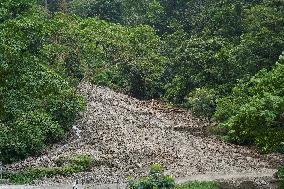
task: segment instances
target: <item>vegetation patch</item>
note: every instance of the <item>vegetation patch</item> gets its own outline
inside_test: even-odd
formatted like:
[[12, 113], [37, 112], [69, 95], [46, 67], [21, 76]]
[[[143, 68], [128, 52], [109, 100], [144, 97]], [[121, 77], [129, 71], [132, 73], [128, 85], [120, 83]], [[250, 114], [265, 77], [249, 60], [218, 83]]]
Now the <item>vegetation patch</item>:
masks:
[[271, 71], [263, 70], [247, 82], [241, 83], [233, 89], [233, 93], [227, 97], [219, 99], [216, 113], [214, 117], [222, 123], [218, 126], [225, 130], [225, 140], [233, 141], [242, 144], [252, 144], [257, 146], [264, 152], [279, 151], [283, 150], [284, 138], [284, 127], [283, 122], [284, 118], [283, 114], [284, 108], [284, 91], [283, 87], [284, 79], [284, 56], [281, 56], [277, 64]]
[[162, 166], [158, 164], [155, 164], [151, 166], [149, 174], [146, 177], [142, 177], [136, 180], [132, 178], [129, 178], [129, 182], [128, 184], [130, 188], [131, 189], [154, 189], [152, 188], [159, 189], [219, 189], [219, 187], [217, 183], [213, 182], [193, 182], [185, 184], [179, 185], [177, 185], [172, 177], [168, 175], [164, 175], [163, 172]]
[[16, 172], [5, 173], [4, 177], [5, 179], [9, 179], [10, 183], [17, 184], [29, 184], [31, 183], [35, 180], [41, 179], [45, 177], [49, 178], [60, 175], [61, 176], [69, 176], [75, 173], [87, 171], [91, 168], [92, 160], [91, 156], [87, 155], [79, 155], [69, 159], [64, 158], [60, 159], [60, 162], [63, 163], [62, 166], [56, 167], [52, 167], [48, 168], [44, 167], [40, 168], [28, 168], [28, 169]]
[[150, 169], [148, 176], [140, 178], [136, 180], [132, 178], [129, 178], [129, 182], [128, 183], [130, 188], [133, 189], [148, 189], [153, 188], [162, 189], [160, 188], [168, 189], [172, 189], [175, 187], [175, 183], [173, 178], [171, 176], [167, 175], [163, 175], [163, 170], [161, 165], [159, 164], [153, 164]]
[[197, 181], [193, 182], [185, 184], [179, 185], [174, 188], [178, 189], [220, 189], [220, 188], [216, 182], [200, 182]]
[[284, 165], [283, 165], [281, 166], [280, 166], [274, 176], [278, 181], [279, 183], [278, 184], [279, 186], [278, 187], [279, 189], [284, 188]]

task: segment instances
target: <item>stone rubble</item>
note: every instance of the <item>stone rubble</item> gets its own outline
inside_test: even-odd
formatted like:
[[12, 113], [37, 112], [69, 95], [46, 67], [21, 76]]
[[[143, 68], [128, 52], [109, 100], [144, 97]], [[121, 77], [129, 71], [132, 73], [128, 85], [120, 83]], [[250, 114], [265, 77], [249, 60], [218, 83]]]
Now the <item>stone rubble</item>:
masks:
[[83, 94], [87, 102], [87, 107], [85, 112], [81, 113], [80, 117], [66, 139], [60, 143], [52, 146], [48, 149], [39, 157], [31, 157], [21, 162], [7, 166], [9, 170], [17, 170], [29, 167], [49, 167], [56, 166], [56, 160], [62, 156], [73, 156], [79, 154], [89, 154], [93, 157], [94, 161], [91, 171], [82, 173], [75, 174], [67, 179], [60, 176], [50, 179], [44, 179], [37, 184], [58, 183], [73, 183], [74, 179], [78, 179], [93, 183], [109, 183], [124, 182], [128, 176], [132, 176], [137, 177], [146, 174], [151, 164], [155, 163], [159, 163], [164, 166], [166, 173], [171, 175], [175, 178], [183, 178], [194, 175], [217, 173], [222, 175], [227, 174], [233, 174], [260, 173], [271, 172], [278, 164], [279, 155], [261, 155], [249, 148], [225, 143], [212, 136], [206, 134], [206, 129], [209, 125], [208, 121], [192, 117], [191, 112], [180, 109], [171, 109], [155, 101], [141, 101], [126, 95], [115, 92], [109, 88], [96, 86], [92, 85], [87, 82], [82, 82], [78, 90]]

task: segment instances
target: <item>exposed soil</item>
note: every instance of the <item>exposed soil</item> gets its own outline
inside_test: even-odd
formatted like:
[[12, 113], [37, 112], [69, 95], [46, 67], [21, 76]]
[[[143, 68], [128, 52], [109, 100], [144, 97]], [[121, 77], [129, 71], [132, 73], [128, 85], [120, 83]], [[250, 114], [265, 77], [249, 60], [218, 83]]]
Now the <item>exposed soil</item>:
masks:
[[76, 174], [68, 178], [57, 177], [52, 179], [45, 179], [37, 183], [73, 183], [75, 179], [83, 179], [87, 182], [100, 183], [109, 183], [124, 182], [128, 176], [140, 176], [146, 174], [150, 165], [154, 163], [161, 163], [165, 168], [165, 172], [174, 176], [174, 178], [190, 178], [197, 175], [259, 175], [272, 176], [276, 168], [283, 157], [278, 154], [262, 155], [253, 150], [248, 148], [226, 143], [207, 133], [207, 129], [209, 125], [207, 121], [196, 118], [188, 111], [181, 109], [171, 109], [155, 101], [141, 101], [123, 94], [117, 93], [108, 88], [102, 87], [94, 86], [84, 81], [79, 87], [80, 91], [85, 97], [87, 101], [87, 109], [80, 116], [66, 140], [49, 148], [44, 154], [39, 157], [33, 157], [29, 158], [24, 161], [8, 166], [9, 170], [18, 170], [27, 167], [55, 166], [56, 159], [61, 156], [73, 156], [77, 154], [89, 154], [93, 156], [94, 162], [91, 172]]

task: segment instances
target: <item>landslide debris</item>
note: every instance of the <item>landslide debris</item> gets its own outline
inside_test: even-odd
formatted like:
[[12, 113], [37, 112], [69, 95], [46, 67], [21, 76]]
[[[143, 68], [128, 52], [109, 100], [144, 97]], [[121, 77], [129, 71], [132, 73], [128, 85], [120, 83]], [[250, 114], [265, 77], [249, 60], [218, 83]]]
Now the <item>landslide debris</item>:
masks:
[[9, 170], [18, 170], [30, 167], [54, 167], [60, 157], [74, 156], [80, 154], [88, 154], [92, 156], [93, 160], [93, 164], [90, 172], [80, 173], [75, 174], [71, 177], [65, 178], [59, 176], [52, 179], [46, 179], [37, 183], [72, 183], [76, 179], [82, 179], [86, 182], [101, 183], [109, 183], [124, 182], [128, 176], [140, 176], [146, 174], [150, 165], [154, 163], [159, 163], [164, 166], [167, 174], [171, 174], [176, 178], [184, 178], [196, 175], [217, 174], [224, 175], [263, 174], [273, 172], [278, 160], [278, 155], [261, 155], [250, 149], [222, 142], [215, 137], [204, 134], [209, 124], [207, 121], [194, 118], [190, 112], [180, 109], [169, 109], [155, 101], [141, 101], [126, 95], [118, 93], [108, 88], [104, 87], [95, 86], [83, 81], [79, 87], [79, 92], [86, 98], [87, 104], [87, 109], [80, 116], [66, 140], [49, 148], [40, 157], [31, 157], [21, 162], [7, 166]]

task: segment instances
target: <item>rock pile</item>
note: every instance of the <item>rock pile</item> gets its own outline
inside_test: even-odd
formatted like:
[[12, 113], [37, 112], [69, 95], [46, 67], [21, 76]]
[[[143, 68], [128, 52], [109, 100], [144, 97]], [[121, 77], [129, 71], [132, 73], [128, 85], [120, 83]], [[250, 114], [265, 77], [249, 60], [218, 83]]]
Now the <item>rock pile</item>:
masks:
[[93, 157], [94, 161], [91, 172], [76, 174], [69, 178], [65, 178], [57, 177], [50, 180], [39, 181], [42, 182], [53, 183], [58, 182], [71, 183], [78, 178], [83, 179], [88, 182], [103, 183], [110, 183], [123, 182], [129, 176], [140, 176], [145, 174], [152, 163], [160, 163], [165, 167], [166, 173], [173, 175], [176, 179], [195, 175], [216, 173], [221, 175], [228, 174], [262, 173], [271, 172], [272, 165], [274, 158], [267, 160], [266, 156], [260, 155], [249, 149], [222, 142], [212, 136], [207, 136], [203, 135], [204, 127], [208, 126], [208, 122], [193, 117], [190, 112], [177, 109], [170, 109], [164, 108], [155, 101], [143, 102], [123, 94], [117, 93], [108, 88], [102, 87], [94, 86], [84, 81], [79, 87], [80, 91], [85, 97], [87, 101], [87, 108], [75, 125], [66, 140], [59, 144], [54, 145], [39, 157], [29, 158], [22, 162], [11, 165], [7, 168], [11, 170], [16, 170], [28, 167], [54, 166], [57, 159], [61, 156], [73, 156], [77, 154], [89, 154]]

